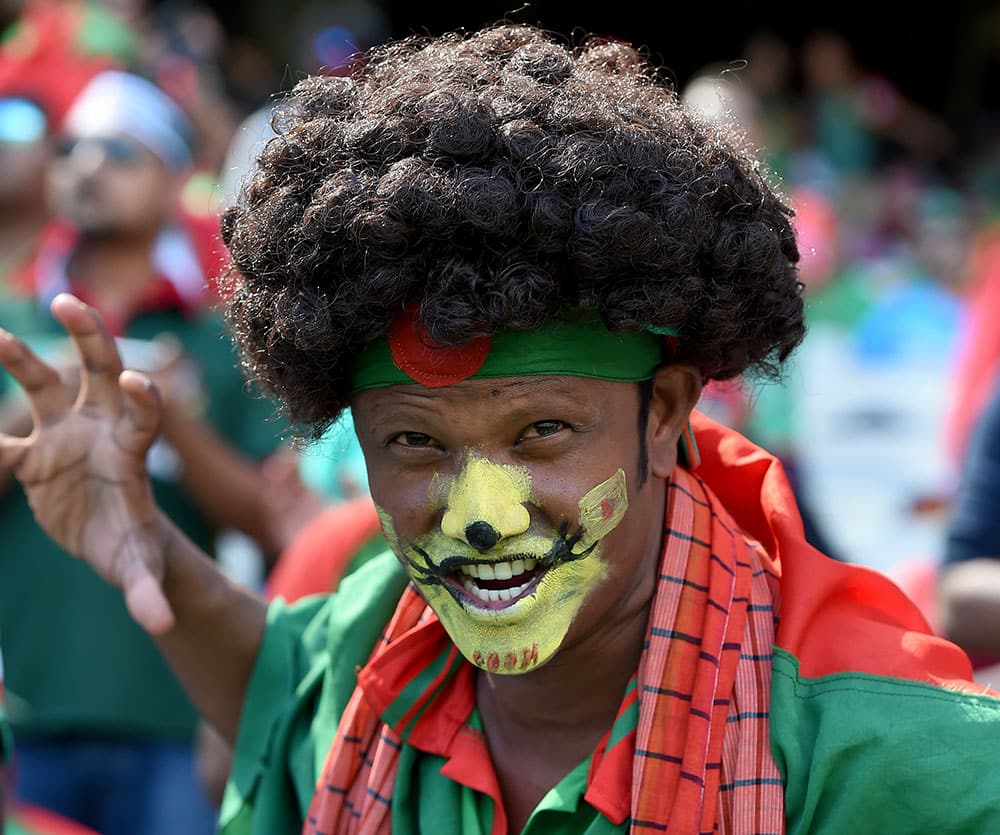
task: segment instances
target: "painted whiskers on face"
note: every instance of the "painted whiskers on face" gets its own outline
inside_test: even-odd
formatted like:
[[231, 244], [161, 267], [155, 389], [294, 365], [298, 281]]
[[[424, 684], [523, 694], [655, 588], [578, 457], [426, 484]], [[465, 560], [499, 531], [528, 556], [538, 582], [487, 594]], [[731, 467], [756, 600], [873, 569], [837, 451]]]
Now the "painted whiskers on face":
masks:
[[434, 477], [427, 497], [442, 514], [440, 526], [404, 545], [397, 538], [389, 515], [380, 510], [383, 526], [391, 546], [463, 655], [480, 668], [495, 673], [525, 673], [545, 663], [556, 653], [587, 596], [607, 576], [607, 567], [600, 557], [602, 540], [620, 523], [628, 507], [625, 473], [621, 469], [586, 493], [578, 502], [579, 520], [560, 522], [557, 530], [546, 535], [533, 532], [528, 504], [539, 506], [531, 491], [531, 479], [527, 469], [492, 462], [469, 451], [463, 456], [461, 472], [453, 478]]
[[[435, 563], [429, 553], [418, 545], [411, 545], [412, 550], [423, 560], [423, 566], [404, 552], [403, 556], [413, 573], [419, 575], [422, 582], [430, 584], [441, 584], [457, 598], [458, 593], [454, 586], [446, 582], [446, 578], [454, 575], [466, 566], [493, 565], [497, 563], [497, 558], [489, 559], [459, 556], [446, 557], [439, 563]], [[525, 553], [508, 555], [507, 563], [514, 560], [531, 561], [533, 568], [541, 571], [556, 567], [561, 564], [589, 557], [599, 542], [594, 542], [579, 552], [573, 550], [584, 538], [585, 532], [581, 527], [570, 535], [568, 522], [562, 521], [556, 539], [549, 551], [540, 557]]]

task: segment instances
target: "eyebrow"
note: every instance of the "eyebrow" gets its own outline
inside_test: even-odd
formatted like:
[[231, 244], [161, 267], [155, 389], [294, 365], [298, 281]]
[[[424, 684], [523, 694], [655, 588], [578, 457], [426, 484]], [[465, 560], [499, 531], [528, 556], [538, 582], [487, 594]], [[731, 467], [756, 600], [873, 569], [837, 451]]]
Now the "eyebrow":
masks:
[[[593, 410], [595, 398], [589, 397], [580, 398], [580, 390], [570, 388], [561, 379], [552, 377], [539, 377], [506, 381], [499, 377], [490, 388], [482, 388], [478, 399], [497, 402], [498, 410], [502, 406], [504, 415], [508, 417], [524, 412], [538, 410], [537, 399], [542, 395], [554, 408], [564, 404], [579, 409]], [[438, 415], [441, 409], [455, 408], [456, 403], [439, 396], [434, 391], [415, 386], [399, 386], [399, 399], [375, 403], [370, 417], [377, 420], [388, 412], [393, 416], [398, 412], [413, 412]]]

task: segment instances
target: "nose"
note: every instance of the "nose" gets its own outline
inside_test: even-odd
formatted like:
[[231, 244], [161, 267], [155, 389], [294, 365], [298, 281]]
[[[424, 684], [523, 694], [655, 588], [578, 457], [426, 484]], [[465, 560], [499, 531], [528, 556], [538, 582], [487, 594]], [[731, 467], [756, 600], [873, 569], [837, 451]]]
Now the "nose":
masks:
[[107, 161], [107, 153], [99, 144], [91, 142], [79, 142], [73, 149], [68, 158], [76, 173], [81, 176], [92, 176], [102, 169]]
[[465, 527], [465, 537], [467, 541], [472, 547], [481, 552], [485, 552], [494, 547], [501, 538], [500, 533], [487, 522], [483, 521], [477, 521]]
[[526, 469], [497, 463], [470, 453], [466, 457], [461, 471], [448, 487], [441, 529], [446, 536], [463, 541], [480, 552], [484, 552], [496, 546], [502, 539], [524, 533], [530, 525], [530, 516], [525, 504], [531, 499], [530, 476]]

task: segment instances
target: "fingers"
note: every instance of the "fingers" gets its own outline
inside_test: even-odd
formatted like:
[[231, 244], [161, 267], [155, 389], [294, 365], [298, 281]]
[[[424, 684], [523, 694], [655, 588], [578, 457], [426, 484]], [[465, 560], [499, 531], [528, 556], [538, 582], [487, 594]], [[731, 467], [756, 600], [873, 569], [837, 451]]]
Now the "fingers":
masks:
[[[160, 580], [153, 571], [148, 560], [143, 558], [152, 552], [142, 534], [137, 532], [127, 543], [121, 557], [119, 577], [127, 608], [132, 616], [142, 628], [153, 635], [162, 635], [173, 627], [175, 620], [172, 610], [164, 594]], [[163, 565], [154, 560], [154, 565]]]
[[162, 407], [159, 395], [156, 388], [148, 378], [137, 372], [126, 369], [119, 377], [118, 383], [125, 396], [124, 404], [125, 420], [120, 421], [116, 427], [116, 443], [123, 449], [131, 453], [144, 454], [156, 438], [161, 421]]
[[86, 409], [103, 411], [116, 415], [120, 413], [122, 402], [118, 386], [118, 378], [122, 371], [122, 364], [114, 341], [96, 311], [70, 294], [60, 293], [53, 301], [51, 307], [52, 313], [65, 328], [75, 343], [81, 359], [82, 373], [81, 389], [76, 403]]
[[70, 396], [56, 370], [40, 360], [23, 342], [6, 331], [0, 330], [0, 362], [24, 389], [28, 396], [36, 422], [44, 424], [60, 418], [72, 405]]
[[11, 470], [16, 472], [19, 464], [30, 447], [30, 440], [27, 438], [20, 438], [0, 433], [0, 469]]
[[163, 635], [173, 627], [175, 620], [174, 615], [159, 582], [142, 562], [137, 559], [129, 563], [131, 567], [123, 577], [123, 589], [128, 610], [141, 627], [152, 635]]

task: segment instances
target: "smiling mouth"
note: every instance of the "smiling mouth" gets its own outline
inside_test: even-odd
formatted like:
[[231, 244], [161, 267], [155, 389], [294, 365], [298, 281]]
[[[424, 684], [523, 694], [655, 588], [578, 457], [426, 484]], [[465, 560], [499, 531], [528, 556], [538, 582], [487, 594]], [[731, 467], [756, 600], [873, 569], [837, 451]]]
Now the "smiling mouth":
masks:
[[478, 559], [452, 555], [436, 563], [425, 550], [417, 546], [411, 546], [420, 559], [405, 557], [421, 583], [443, 586], [461, 606], [483, 609], [505, 609], [533, 594], [539, 583], [548, 571], [565, 563], [585, 558], [595, 549], [596, 542], [579, 552], [572, 551], [582, 538], [583, 530], [570, 534], [564, 522], [550, 551], [542, 556], [512, 555], [506, 560]]
[[530, 594], [548, 568], [539, 565], [535, 558], [521, 557], [509, 561], [493, 562], [464, 562], [458, 565], [457, 570], [445, 576], [445, 584], [453, 594], [457, 591], [477, 606], [489, 608], [502, 608]]

